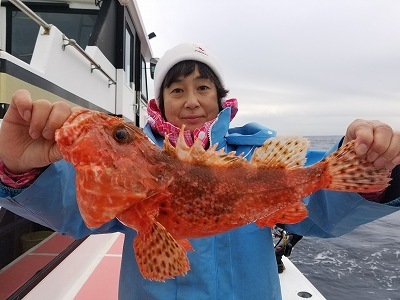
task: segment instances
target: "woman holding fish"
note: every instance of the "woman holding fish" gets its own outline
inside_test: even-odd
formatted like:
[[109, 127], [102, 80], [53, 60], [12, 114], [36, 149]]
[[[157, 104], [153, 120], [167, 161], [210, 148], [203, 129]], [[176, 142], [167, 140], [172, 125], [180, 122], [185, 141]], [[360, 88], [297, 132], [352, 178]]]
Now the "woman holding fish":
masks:
[[[363, 224], [397, 211], [400, 204], [400, 133], [378, 121], [357, 120], [350, 124], [342, 141], [326, 154], [327, 158], [311, 167], [302, 169], [306, 154], [308, 165], [322, 158], [312, 151], [306, 151], [307, 144], [303, 139], [275, 138], [274, 131], [254, 123], [237, 128], [228, 128], [237, 111], [236, 99], [225, 99], [228, 92], [224, 87], [221, 71], [216, 60], [207, 48], [193, 44], [181, 44], [167, 52], [157, 64], [155, 78], [155, 97], [148, 105], [149, 121], [144, 130], [147, 137], [135, 127], [115, 118], [89, 111], [74, 111], [64, 102], [32, 101], [28, 91], [16, 91], [2, 124], [0, 135], [0, 205], [22, 216], [58, 231], [78, 238], [94, 233], [123, 232], [125, 236], [119, 295], [119, 299], [281, 299], [278, 275], [270, 226], [283, 222], [288, 231], [302, 235], [332, 237], [344, 234]], [[393, 178], [389, 188], [386, 183], [389, 175]], [[158, 147], [147, 142], [148, 136]]]

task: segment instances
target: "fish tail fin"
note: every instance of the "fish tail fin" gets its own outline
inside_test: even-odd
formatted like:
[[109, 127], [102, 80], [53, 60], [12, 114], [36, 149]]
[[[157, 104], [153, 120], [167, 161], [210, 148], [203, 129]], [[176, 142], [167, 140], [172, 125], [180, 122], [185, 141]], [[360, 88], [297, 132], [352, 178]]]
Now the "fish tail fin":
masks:
[[355, 192], [363, 193], [368, 192], [378, 192], [384, 190], [389, 185], [390, 177], [390, 171], [383, 168], [377, 168], [370, 162], [369, 162], [364, 158], [357, 155], [354, 150], [355, 141], [353, 140], [329, 156], [324, 160], [327, 164], [327, 169], [330, 179], [326, 189], [333, 190]]
[[190, 270], [189, 263], [185, 249], [192, 249], [188, 240], [176, 241], [168, 231], [158, 222], [154, 221], [152, 225], [146, 232], [139, 232], [134, 241], [134, 247], [136, 259], [140, 270], [143, 276], [151, 280], [162, 281], [187, 274], [185, 273]]

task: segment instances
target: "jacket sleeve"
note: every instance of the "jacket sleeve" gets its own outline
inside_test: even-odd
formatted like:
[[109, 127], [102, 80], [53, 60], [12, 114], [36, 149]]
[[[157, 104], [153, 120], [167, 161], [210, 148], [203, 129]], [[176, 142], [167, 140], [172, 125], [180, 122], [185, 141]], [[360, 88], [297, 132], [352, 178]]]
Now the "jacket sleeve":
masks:
[[[392, 173], [393, 178], [390, 186], [385, 196], [384, 203], [378, 203], [366, 200], [360, 194], [356, 193], [341, 192], [324, 190], [319, 190], [303, 200], [306, 205], [309, 212], [308, 217], [301, 222], [291, 225], [285, 225], [285, 229], [290, 232], [302, 235], [309, 235], [323, 237], [336, 237], [347, 233], [362, 225], [400, 210], [400, 188], [399, 184], [400, 178], [400, 167], [396, 167]], [[335, 145], [332, 150], [322, 155], [320, 151], [316, 153], [309, 153], [312, 161], [316, 161], [337, 149], [338, 145]]]
[[0, 184], [0, 205], [10, 211], [29, 220], [33, 221], [63, 234], [67, 234], [76, 238], [80, 238], [93, 233], [109, 232], [116, 231], [121, 224], [117, 221], [113, 220], [96, 229], [91, 229], [86, 226], [80, 214], [76, 199], [75, 186], [75, 172], [72, 165], [64, 161], [59, 161], [49, 166], [35, 181], [30, 187], [23, 189], [16, 189]]
[[353, 230], [359, 226], [370, 222], [390, 214], [394, 212], [399, 211], [399, 207], [369, 201], [356, 193], [339, 192], [323, 190], [319, 190], [310, 196], [304, 199], [309, 213], [308, 217], [300, 223], [284, 226], [287, 231], [301, 235], [325, 237], [336, 237], [347, 233]]

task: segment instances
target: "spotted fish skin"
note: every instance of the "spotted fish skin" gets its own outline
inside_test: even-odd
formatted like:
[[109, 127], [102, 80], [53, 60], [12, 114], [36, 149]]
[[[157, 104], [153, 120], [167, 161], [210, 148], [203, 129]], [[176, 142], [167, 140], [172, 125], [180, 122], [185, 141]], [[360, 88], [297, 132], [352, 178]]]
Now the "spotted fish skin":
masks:
[[148, 279], [161, 281], [185, 274], [191, 268], [185, 251], [193, 249], [187, 239], [214, 235], [251, 223], [257, 223], [260, 227], [271, 226], [277, 223], [296, 223], [307, 217], [307, 210], [301, 199], [320, 189], [355, 192], [373, 192], [383, 190], [389, 184], [389, 172], [384, 169], [377, 169], [363, 158], [358, 157], [354, 151], [354, 140], [323, 160], [309, 167], [303, 167], [309, 142], [302, 137], [278, 137], [269, 139], [255, 151], [250, 162], [232, 153], [216, 150], [216, 145], [207, 150], [202, 147], [200, 141], [196, 141], [192, 147], [187, 147], [181, 134], [174, 148], [166, 138], [163, 150], [150, 142], [142, 130], [120, 119], [89, 110], [83, 110], [73, 114], [56, 134], [56, 141], [65, 159], [73, 164], [76, 170], [77, 201], [84, 221], [90, 227], [97, 227], [114, 218], [137, 231], [133, 246], [140, 271]]

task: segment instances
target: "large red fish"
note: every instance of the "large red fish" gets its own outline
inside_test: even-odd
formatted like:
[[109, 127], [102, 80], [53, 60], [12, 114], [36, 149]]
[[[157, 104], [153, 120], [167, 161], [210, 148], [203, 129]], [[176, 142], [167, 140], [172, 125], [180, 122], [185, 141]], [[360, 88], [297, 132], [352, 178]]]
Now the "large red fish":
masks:
[[303, 138], [278, 137], [268, 139], [263, 146], [255, 150], [252, 160], [248, 161], [231, 153], [226, 154], [222, 150], [216, 151], [214, 146], [205, 151], [197, 141], [192, 147], [188, 147], [181, 136], [174, 148], [166, 138], [163, 150], [149, 141], [143, 131], [119, 118], [112, 117], [102, 113], [88, 110], [82, 110], [74, 113], [56, 133], [56, 140], [65, 159], [73, 164], [76, 170], [76, 189], [78, 204], [85, 223], [90, 227], [97, 227], [116, 217], [122, 222], [138, 232], [134, 242], [135, 255], [141, 272], [145, 278], [162, 281], [186, 273], [190, 268], [186, 253], [191, 247], [187, 239], [214, 235], [253, 222], [261, 226], [272, 226], [277, 223], [296, 223], [307, 217], [307, 210], [301, 199], [320, 189], [359, 192], [379, 191], [387, 187], [389, 180], [388, 171], [374, 168], [372, 164], [357, 156], [354, 151], [354, 141], [350, 143], [320, 162], [308, 167], [303, 167], [309, 141]]

